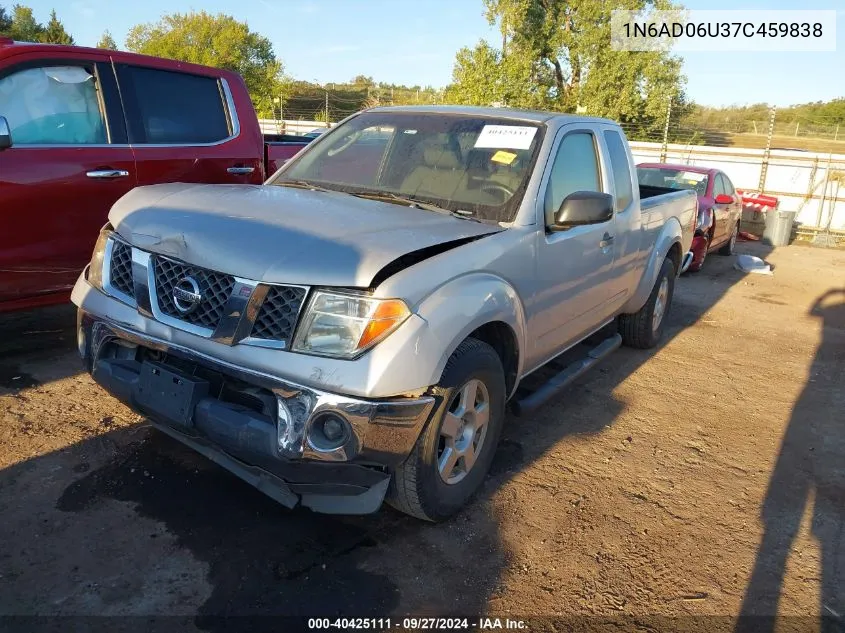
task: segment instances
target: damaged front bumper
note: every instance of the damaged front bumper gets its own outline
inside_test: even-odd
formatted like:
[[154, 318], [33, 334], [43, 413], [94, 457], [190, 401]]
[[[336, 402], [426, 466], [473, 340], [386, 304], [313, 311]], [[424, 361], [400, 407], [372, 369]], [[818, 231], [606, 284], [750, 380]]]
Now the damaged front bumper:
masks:
[[81, 357], [96, 382], [120, 400], [150, 419], [154, 426], [217, 463], [289, 508], [300, 504], [319, 512], [341, 514], [364, 514], [376, 511], [384, 500], [392, 469], [406, 458], [434, 410], [435, 400], [432, 396], [370, 400], [349, 397], [298, 385], [265, 373], [253, 371], [133, 330], [80, 310], [78, 314], [78, 344]]

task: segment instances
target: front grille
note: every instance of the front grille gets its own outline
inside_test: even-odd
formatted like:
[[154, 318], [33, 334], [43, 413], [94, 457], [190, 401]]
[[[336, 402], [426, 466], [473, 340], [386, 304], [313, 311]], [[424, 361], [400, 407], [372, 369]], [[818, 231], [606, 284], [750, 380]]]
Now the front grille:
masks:
[[250, 337], [267, 340], [273, 340], [288, 341], [293, 333], [299, 311], [307, 290], [298, 287], [278, 286], [271, 286], [256, 319]]
[[[216, 328], [224, 314], [225, 307], [233, 288], [235, 281], [233, 276], [177, 262], [161, 257], [153, 257], [156, 298], [160, 311], [166, 315], [194, 325], [212, 329]], [[196, 281], [203, 299], [192, 311], [186, 314], [178, 310], [174, 301], [173, 292], [176, 285], [188, 277]]]
[[125, 243], [117, 240], [113, 240], [110, 267], [110, 284], [115, 289], [130, 296], [134, 296], [134, 288], [132, 270], [132, 248]]

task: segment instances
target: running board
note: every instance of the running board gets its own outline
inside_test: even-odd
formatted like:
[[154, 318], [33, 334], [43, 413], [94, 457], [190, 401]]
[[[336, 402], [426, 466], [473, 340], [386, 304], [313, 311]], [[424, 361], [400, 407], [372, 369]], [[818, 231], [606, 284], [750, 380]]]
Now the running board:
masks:
[[576, 379], [580, 377], [621, 346], [622, 342], [621, 336], [617, 333], [603, 341], [588, 352], [585, 358], [572, 363], [560, 372], [556, 374], [529, 395], [521, 399], [512, 401], [510, 406], [515, 415], [521, 416], [536, 409], [544, 404], [568, 386]]

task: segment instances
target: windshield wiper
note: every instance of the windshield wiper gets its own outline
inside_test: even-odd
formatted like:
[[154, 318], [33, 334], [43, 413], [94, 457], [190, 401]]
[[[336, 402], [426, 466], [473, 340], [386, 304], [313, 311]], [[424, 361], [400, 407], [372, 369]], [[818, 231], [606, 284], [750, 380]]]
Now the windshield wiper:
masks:
[[338, 193], [338, 190], [322, 187], [305, 180], [297, 180], [293, 181], [279, 181], [273, 184], [280, 186], [284, 186], [296, 188], [308, 189], [317, 191]]
[[445, 214], [449, 214], [458, 218], [479, 221], [472, 216], [472, 212], [466, 211], [455, 211], [427, 202], [411, 197], [401, 196], [397, 194], [389, 192], [349, 192], [354, 196], [400, 204], [405, 204], [410, 207]]

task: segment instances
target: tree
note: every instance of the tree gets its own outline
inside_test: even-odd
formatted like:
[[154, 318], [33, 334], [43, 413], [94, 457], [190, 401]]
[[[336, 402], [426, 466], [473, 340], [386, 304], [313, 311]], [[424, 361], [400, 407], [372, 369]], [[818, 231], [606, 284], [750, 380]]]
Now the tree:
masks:
[[0, 36], [7, 36], [11, 34], [12, 21], [11, 17], [3, 6], [0, 6]]
[[109, 50], [118, 50], [118, 46], [112, 36], [107, 29], [102, 35], [100, 39], [96, 45], [96, 48], [104, 49]]
[[483, 40], [472, 49], [464, 48], [457, 53], [453, 74], [453, 83], [446, 88], [446, 100], [463, 104], [488, 106], [496, 104], [532, 108], [540, 108], [549, 106], [547, 96], [541, 86], [544, 69], [528, 56], [513, 53], [506, 55]]
[[367, 86], [371, 87], [377, 85], [372, 76], [356, 75], [349, 83], [356, 86]]
[[184, 14], [178, 13], [164, 16], [158, 23], [137, 25], [130, 30], [126, 40], [126, 47], [131, 51], [232, 70], [242, 75], [259, 114], [272, 112], [273, 98], [285, 93], [285, 82], [282, 72], [282, 64], [276, 57], [269, 39], [249, 30], [247, 25], [230, 16], [222, 14], [212, 15], [203, 11]]
[[51, 10], [50, 18], [46, 26], [39, 35], [39, 41], [43, 43], [47, 43], [67, 45], [72, 45], [75, 43], [73, 37], [68, 34], [64, 28], [63, 24], [59, 21], [55, 10]]
[[[610, 13], [604, 0], [485, 0], [486, 14], [491, 25], [498, 25], [502, 36], [502, 48], [498, 49], [483, 41], [472, 51], [465, 49], [458, 53], [449, 94], [454, 98], [461, 99], [487, 91], [498, 94], [494, 86], [502, 86], [508, 105], [527, 107], [542, 106], [564, 111], [585, 111], [590, 114], [630, 121], [647, 119], [664, 115], [670, 94], [677, 106], [685, 102], [680, 60], [664, 52], [634, 52], [616, 51], [610, 48]], [[677, 8], [668, 0], [615, 0], [612, 9], [641, 10], [647, 8], [666, 10]]]
[[34, 19], [33, 11], [31, 8], [20, 5], [13, 5], [11, 24], [9, 30], [9, 34], [14, 40], [29, 42], [35, 42], [39, 41], [40, 35], [44, 31], [44, 27]]

